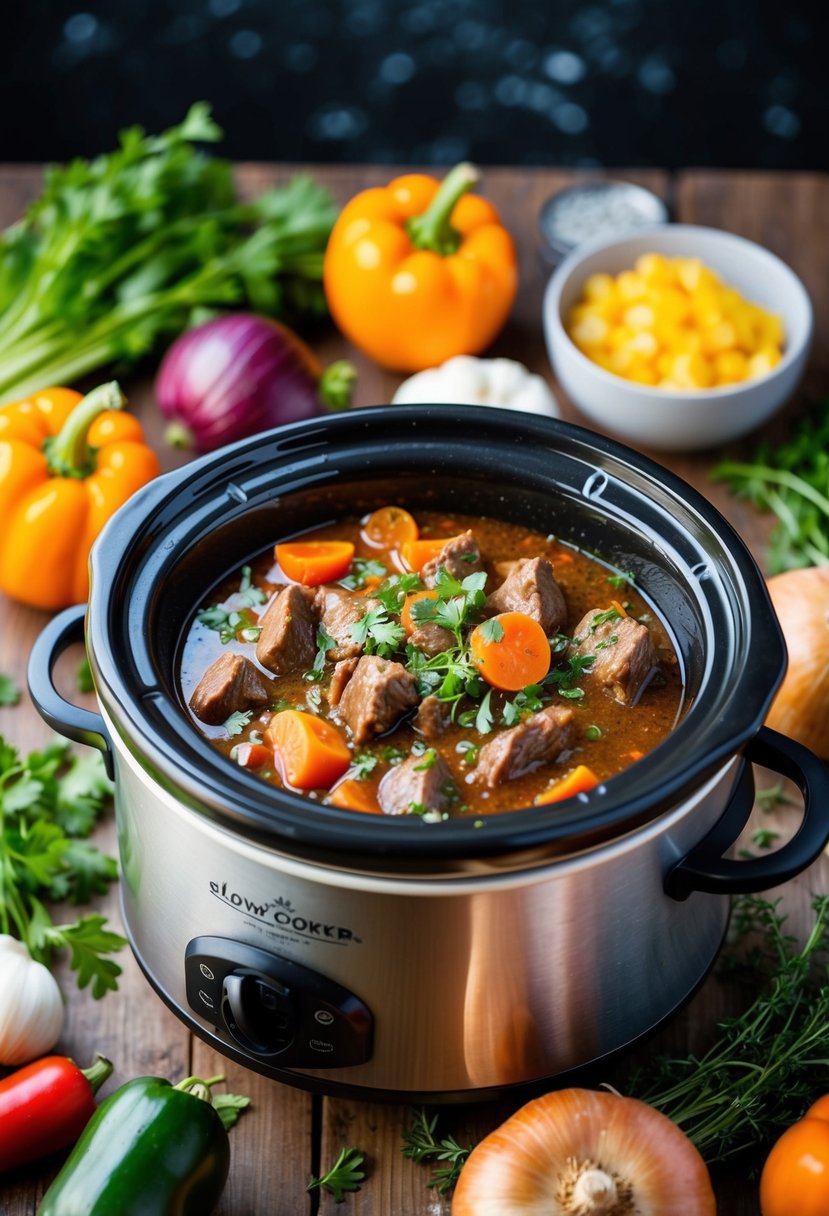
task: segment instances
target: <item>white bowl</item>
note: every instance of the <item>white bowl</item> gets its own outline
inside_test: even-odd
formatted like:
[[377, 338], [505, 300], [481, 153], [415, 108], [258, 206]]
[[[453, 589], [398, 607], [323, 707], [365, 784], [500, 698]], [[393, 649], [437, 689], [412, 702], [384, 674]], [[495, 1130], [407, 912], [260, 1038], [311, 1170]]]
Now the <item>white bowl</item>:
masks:
[[[767, 421], [791, 394], [803, 374], [812, 338], [812, 306], [803, 284], [784, 262], [757, 244], [727, 232], [695, 225], [668, 224], [640, 230], [629, 236], [579, 247], [561, 263], [550, 279], [544, 298], [544, 325], [549, 355], [558, 382], [582, 413], [598, 426], [644, 447], [664, 451], [697, 450], [719, 445], [744, 435]], [[598, 366], [579, 350], [565, 332], [563, 318], [579, 299], [587, 277], [600, 271], [614, 275], [631, 268], [638, 257], [646, 252], [698, 258], [747, 299], [781, 316], [785, 333], [784, 357], [770, 373], [754, 380], [705, 390], [685, 391], [657, 388], [630, 382]]]

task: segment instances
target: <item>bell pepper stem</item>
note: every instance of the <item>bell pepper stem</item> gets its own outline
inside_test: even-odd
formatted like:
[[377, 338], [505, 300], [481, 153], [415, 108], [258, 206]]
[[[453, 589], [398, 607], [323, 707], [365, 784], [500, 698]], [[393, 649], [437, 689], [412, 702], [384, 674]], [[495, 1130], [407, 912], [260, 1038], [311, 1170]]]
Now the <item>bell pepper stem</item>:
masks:
[[93, 1063], [86, 1069], [80, 1070], [89, 1083], [93, 1093], [96, 1093], [99, 1088], [112, 1072], [113, 1066], [111, 1062], [98, 1052]]
[[211, 1087], [225, 1080], [225, 1076], [222, 1074], [206, 1079], [195, 1076], [187, 1077], [173, 1087], [177, 1090], [185, 1092], [204, 1101], [211, 1102]]
[[476, 184], [480, 177], [479, 171], [471, 163], [463, 162], [454, 167], [443, 180], [426, 211], [420, 215], [411, 217], [406, 224], [408, 234], [415, 247], [421, 250], [429, 250], [445, 256], [456, 252], [461, 242], [461, 235], [451, 224], [451, 216], [460, 197]]
[[44, 447], [49, 469], [53, 475], [80, 478], [87, 476], [93, 468], [95, 453], [88, 441], [88, 431], [95, 419], [102, 413], [109, 410], [119, 410], [125, 405], [126, 399], [117, 382], [113, 381], [98, 386], [89, 393], [74, 407], [57, 435], [46, 441]]
[[334, 412], [346, 410], [350, 406], [354, 387], [357, 377], [357, 372], [353, 365], [345, 360], [340, 360], [333, 363], [323, 371], [318, 383], [318, 398], [328, 411]]

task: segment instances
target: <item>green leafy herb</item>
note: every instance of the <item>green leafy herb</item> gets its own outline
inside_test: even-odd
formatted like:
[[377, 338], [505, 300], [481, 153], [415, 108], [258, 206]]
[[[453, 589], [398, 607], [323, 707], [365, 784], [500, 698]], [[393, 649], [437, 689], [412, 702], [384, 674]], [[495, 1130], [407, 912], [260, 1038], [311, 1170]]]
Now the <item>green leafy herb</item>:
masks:
[[229, 716], [223, 724], [225, 730], [229, 737], [235, 737], [242, 733], [252, 720], [253, 714], [251, 710], [246, 711], [236, 711]]
[[398, 623], [391, 620], [386, 609], [380, 607], [371, 609], [355, 624], [350, 627], [353, 641], [362, 648], [366, 654], [376, 654], [382, 657], [388, 657], [400, 647], [406, 637], [404, 628]]
[[617, 590], [622, 590], [628, 585], [632, 585], [636, 579], [632, 572], [619, 572], [607, 576], [606, 580], [610, 586]]
[[604, 611], [594, 614], [590, 622], [589, 629], [589, 633], [592, 634], [603, 624], [623, 618], [621, 613], [617, 607], [612, 607]]
[[500, 642], [504, 635], [504, 630], [502, 624], [494, 616], [481, 624], [478, 628], [478, 632], [483, 639], [488, 644]]
[[[721, 1022], [716, 1040], [704, 1055], [678, 1059], [662, 1057], [632, 1077], [628, 1092], [662, 1111], [682, 1128], [709, 1163], [722, 1160], [746, 1148], [772, 1141], [783, 1129], [802, 1117], [805, 1109], [825, 1088], [822, 1065], [829, 1056], [829, 986], [825, 960], [829, 947], [829, 895], [813, 900], [815, 920], [806, 942], [800, 947], [783, 929], [786, 918], [779, 912], [779, 903], [744, 895], [735, 902], [733, 921], [743, 953], [740, 962], [731, 964], [742, 985], [763, 983], [761, 992], [741, 1015]], [[756, 941], [746, 952], [746, 941]]]
[[477, 711], [475, 719], [475, 728], [479, 733], [486, 734], [492, 730], [493, 722], [493, 717], [490, 705], [491, 695], [491, 690], [484, 695]]
[[116, 988], [120, 967], [106, 956], [120, 950], [126, 943], [121, 936], [106, 929], [104, 917], [90, 914], [66, 923], [54, 924], [44, 902], [64, 899], [79, 904], [104, 891], [117, 875], [116, 862], [86, 841], [112, 790], [98, 752], [71, 758], [66, 744], [53, 744], [24, 758], [9, 744], [0, 738], [0, 932], [13, 934], [25, 942], [34, 957], [48, 966], [54, 951], [67, 949], [81, 988], [90, 983], [95, 999]]
[[767, 565], [771, 574], [798, 567], [829, 564], [829, 401], [824, 400], [796, 423], [785, 440], [774, 444], [768, 441], [760, 442], [749, 462], [721, 461], [711, 472], [712, 480], [725, 481], [736, 496], [746, 499], [759, 509], [773, 513], [777, 520], [771, 533]]
[[337, 1203], [343, 1202], [346, 1193], [358, 1191], [366, 1176], [362, 1168], [366, 1156], [356, 1148], [343, 1147], [332, 1167], [325, 1173], [319, 1177], [312, 1176], [306, 1188], [308, 1192], [323, 1187], [331, 1193]]
[[211, 310], [241, 307], [295, 321], [326, 312], [321, 282], [324, 249], [336, 214], [330, 195], [305, 176], [270, 190], [250, 203], [237, 200], [230, 163], [208, 156], [193, 145], [222, 138], [206, 104], [192, 106], [182, 124], [154, 137], [135, 127], [121, 133], [119, 147], [111, 153], [47, 170], [42, 195], [32, 204], [23, 219], [0, 236], [0, 401], [18, 399], [44, 384], [68, 384], [109, 363], [135, 364]]
[[246, 1096], [235, 1094], [215, 1094], [211, 1092], [211, 1103], [222, 1121], [225, 1130], [229, 1130], [236, 1125], [241, 1114], [251, 1103], [251, 1099]]
[[526, 687], [518, 692], [512, 701], [505, 700], [502, 710], [503, 723], [508, 726], [513, 725], [525, 717], [542, 709], [545, 703], [542, 686], [537, 683]]
[[365, 780], [374, 770], [378, 762], [378, 757], [367, 752], [362, 752], [354, 755], [352, 759], [348, 775], [351, 778], [357, 780]]
[[19, 703], [21, 696], [21, 690], [19, 686], [13, 678], [7, 675], [0, 673], [0, 706], [14, 706]]
[[394, 614], [399, 614], [407, 595], [415, 591], [423, 589], [423, 584], [418, 574], [414, 573], [406, 573], [399, 575], [392, 575], [379, 586], [372, 591], [372, 597], [380, 602], [387, 612]]
[[384, 745], [380, 754], [382, 759], [389, 764], [396, 764], [405, 759], [407, 754], [403, 749], [390, 745]]
[[564, 662], [549, 672], [542, 682], [545, 685], [553, 685], [561, 697], [572, 700], [578, 700], [584, 698], [584, 691], [577, 683], [591, 669], [595, 662], [595, 654], [576, 654], [572, 655]]
[[462, 755], [462, 763], [468, 767], [473, 767], [477, 764], [480, 748], [470, 740], [461, 740], [456, 746], [456, 751]]
[[769, 811], [780, 805], [793, 805], [796, 801], [787, 792], [782, 781], [771, 786], [755, 790], [755, 801], [762, 811]]
[[437, 751], [433, 748], [428, 748], [423, 751], [421, 760], [418, 764], [414, 766], [413, 771], [427, 771], [433, 768], [437, 761]]
[[428, 1186], [437, 1189], [439, 1194], [446, 1195], [452, 1190], [473, 1147], [469, 1145], [462, 1147], [452, 1135], [437, 1137], [438, 1115], [429, 1116], [424, 1108], [413, 1112], [411, 1125], [404, 1130], [402, 1150], [404, 1156], [418, 1163], [445, 1163], [433, 1169]]
[[85, 655], [78, 667], [75, 678], [76, 687], [79, 692], [85, 694], [94, 691], [94, 684], [90, 664], [87, 656]]
[[253, 584], [252, 579], [252, 570], [250, 566], [244, 566], [242, 570], [239, 591], [236, 596], [237, 606], [246, 607], [254, 607], [266, 602], [267, 596], [264, 590]]
[[369, 578], [378, 577], [382, 578], [387, 572], [387, 568], [382, 562], [372, 559], [355, 558], [351, 564], [348, 575], [339, 581], [338, 585], [350, 591], [358, 590], [366, 586]]
[[337, 642], [320, 623], [316, 636], [316, 652], [313, 667], [309, 670], [303, 673], [303, 679], [309, 681], [317, 681], [323, 678], [327, 653], [337, 647]]

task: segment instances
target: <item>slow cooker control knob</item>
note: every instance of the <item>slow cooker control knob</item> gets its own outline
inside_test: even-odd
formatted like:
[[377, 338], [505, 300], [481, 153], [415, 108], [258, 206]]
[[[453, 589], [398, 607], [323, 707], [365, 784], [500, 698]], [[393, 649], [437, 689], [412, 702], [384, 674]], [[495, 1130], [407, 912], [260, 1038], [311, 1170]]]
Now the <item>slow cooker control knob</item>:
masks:
[[284, 1051], [293, 1039], [293, 1013], [290, 990], [273, 980], [247, 972], [235, 972], [225, 977], [223, 985], [222, 1013], [229, 1032], [243, 1047], [258, 1054], [274, 1054]]

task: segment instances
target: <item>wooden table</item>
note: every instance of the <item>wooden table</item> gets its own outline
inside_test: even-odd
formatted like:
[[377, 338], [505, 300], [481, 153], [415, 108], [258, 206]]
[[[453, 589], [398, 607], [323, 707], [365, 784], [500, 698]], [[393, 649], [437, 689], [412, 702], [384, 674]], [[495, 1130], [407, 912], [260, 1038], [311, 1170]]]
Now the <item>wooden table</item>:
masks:
[[[224, 1060], [188, 1032], [154, 995], [127, 951], [119, 991], [98, 1003], [79, 991], [63, 965], [57, 971], [68, 1002], [65, 1031], [58, 1047], [85, 1066], [99, 1050], [115, 1062], [115, 1072], [102, 1093], [134, 1076], [149, 1073], [180, 1079], [183, 1075], [226, 1073], [230, 1089], [251, 1095], [253, 1105], [232, 1134], [233, 1167], [219, 1210], [222, 1216], [292, 1216], [349, 1211], [366, 1216], [446, 1216], [451, 1205], [427, 1188], [428, 1170], [401, 1157], [399, 1136], [408, 1116], [407, 1108], [315, 1097], [268, 1080]], [[784, 258], [804, 280], [817, 310], [815, 349], [803, 392], [812, 396], [829, 392], [829, 240], [824, 221], [829, 209], [829, 178], [812, 174], [687, 171], [674, 176], [649, 170], [622, 175], [646, 185], [668, 199], [678, 220], [726, 228], [762, 243]], [[541, 297], [547, 274], [538, 256], [536, 219], [540, 205], [551, 192], [574, 181], [575, 174], [551, 170], [493, 169], [485, 173], [485, 190], [518, 240], [522, 285], [512, 319], [492, 353], [518, 358], [551, 379], [541, 328]], [[699, 1049], [733, 998], [714, 976], [672, 1024], [643, 1051]], [[766, 522], [706, 479], [714, 454], [658, 458], [706, 494], [735, 524], [761, 561]], [[332, 1162], [343, 1144], [359, 1146], [366, 1153], [369, 1176], [361, 1191], [337, 1208], [330, 1195], [304, 1193], [309, 1174]], [[24, 684], [27, 652], [47, 616], [0, 599], [0, 669]], [[0, 1210], [10, 1216], [32, 1214], [60, 1161], [55, 1159], [6, 1177], [0, 1185]], [[333, 331], [317, 344], [324, 361], [347, 354], [360, 368], [355, 405], [386, 402], [399, 380], [353, 352]], [[722, 1216], [756, 1216], [756, 1188], [743, 1161], [739, 1168], [715, 1174]], [[31, 167], [0, 170], [0, 225], [11, 223], [39, 189], [40, 174]], [[22, 749], [42, 745], [50, 734], [25, 697], [17, 708], [0, 709], [0, 731]], [[441, 1122], [462, 1141], [482, 1136], [511, 1111], [504, 1105], [445, 1110]], [[314, 168], [314, 174], [343, 202], [361, 187], [385, 181], [391, 174], [377, 167]], [[829, 863], [825, 858], [783, 891], [794, 927], [803, 926], [808, 914], [808, 892], [828, 889]], [[149, 379], [130, 383], [131, 400], [167, 467], [181, 460], [163, 447]], [[286, 167], [251, 165], [238, 169], [243, 191], [254, 192], [290, 173]], [[98, 903], [114, 924], [119, 921], [116, 889]], [[114, 852], [112, 818], [98, 831], [99, 842]], [[784, 831], [797, 812], [778, 812]], [[578, 415], [564, 402], [565, 417], [578, 422]], [[625, 1076], [625, 1062], [608, 1076]], [[66, 656], [70, 669], [79, 656]]]

